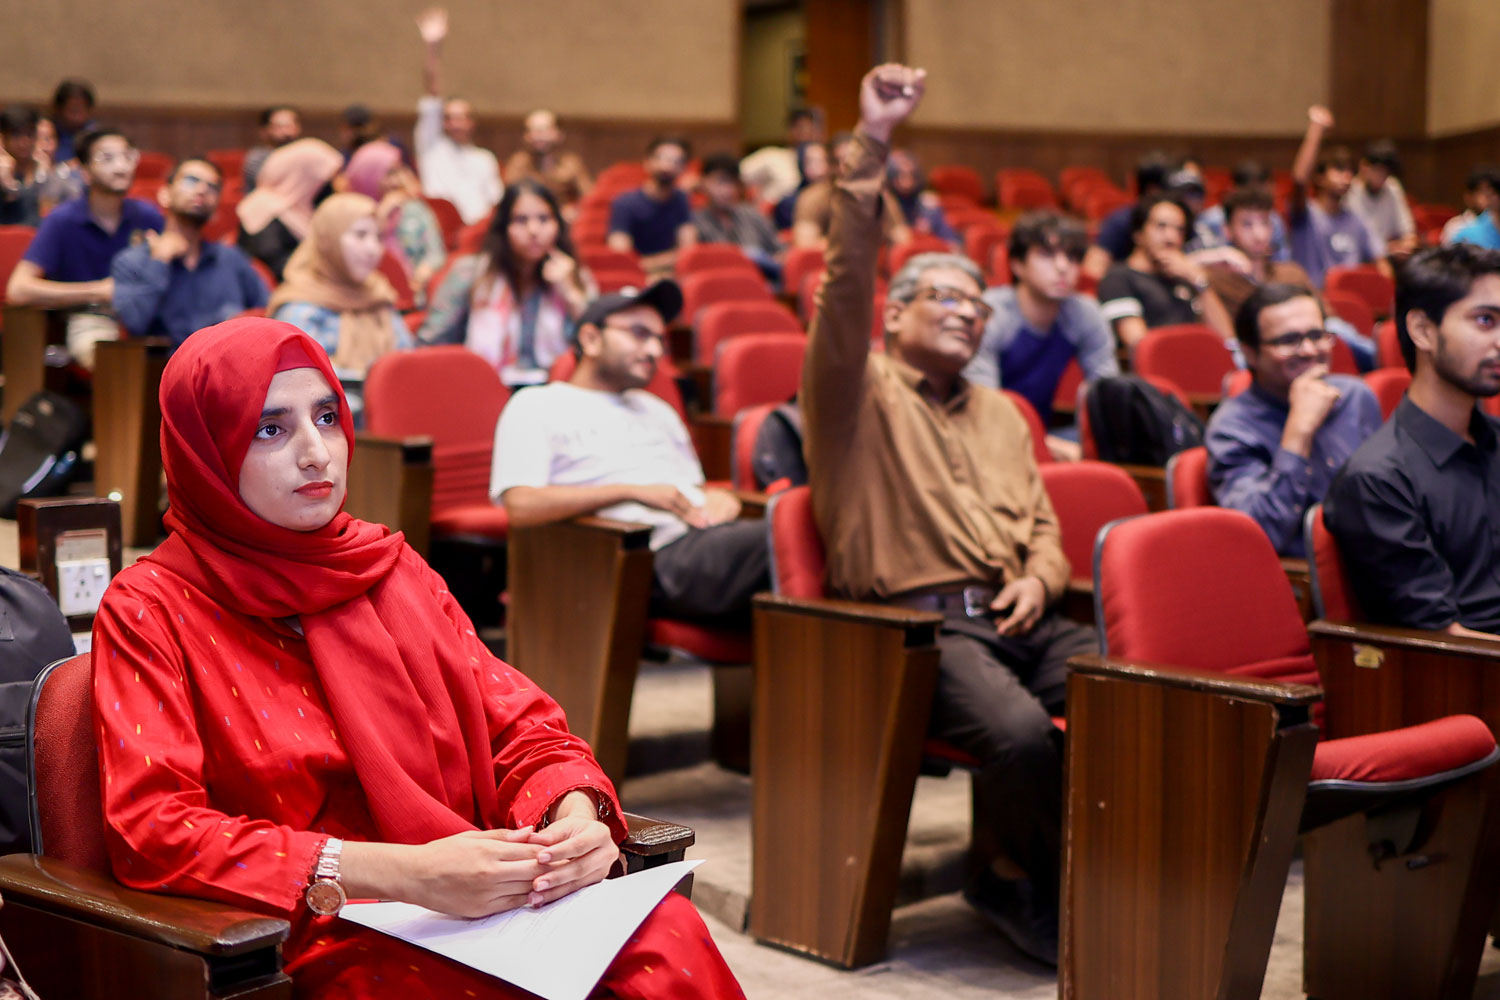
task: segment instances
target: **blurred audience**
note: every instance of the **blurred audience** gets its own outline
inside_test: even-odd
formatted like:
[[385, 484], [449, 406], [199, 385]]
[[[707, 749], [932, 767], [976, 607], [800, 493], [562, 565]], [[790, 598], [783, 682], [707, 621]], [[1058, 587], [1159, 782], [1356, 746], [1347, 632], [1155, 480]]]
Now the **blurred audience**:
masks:
[[505, 184], [510, 185], [524, 179], [538, 179], [552, 191], [562, 209], [565, 220], [572, 222], [579, 201], [594, 187], [592, 177], [578, 154], [560, 148], [565, 137], [553, 112], [540, 108], [528, 114], [525, 120], [521, 147], [506, 161], [503, 178]]
[[[831, 171], [823, 180], [808, 184], [798, 195], [794, 211], [792, 244], [797, 247], [820, 248], [825, 246], [832, 217], [832, 202], [836, 183], [846, 168], [845, 157], [852, 154], [853, 133], [836, 134], [830, 144]], [[888, 187], [882, 187], [881, 197], [883, 202], [882, 225], [886, 241], [893, 244], [908, 242], [911, 231], [899, 204]]]
[[755, 206], [745, 202], [738, 161], [725, 153], [705, 158], [702, 169], [702, 187], [708, 202], [692, 215], [699, 242], [736, 245], [753, 261], [771, 281], [780, 284], [780, 260], [783, 248], [769, 220]]
[[509, 185], [495, 213], [480, 253], [458, 258], [434, 294], [417, 339], [425, 343], [461, 343], [494, 365], [505, 385], [514, 388], [546, 382], [551, 364], [570, 347], [571, 326], [597, 291], [586, 270], [580, 265], [554, 192], [539, 181], [528, 177]]
[[260, 171], [267, 157], [276, 149], [301, 138], [302, 130], [300, 116], [297, 110], [289, 106], [282, 105], [269, 107], [260, 113], [259, 121], [260, 143], [247, 150], [242, 170], [245, 193], [253, 190], [256, 185]]
[[[1500, 166], [1486, 163], [1477, 165], [1471, 169], [1465, 181], [1463, 196], [1464, 210], [1446, 222], [1442, 230], [1440, 242], [1444, 244], [1452, 244], [1460, 232], [1500, 205]], [[1497, 229], [1497, 238], [1500, 238], [1500, 229]]]
[[358, 147], [342, 174], [342, 188], [374, 199], [377, 203], [383, 244], [404, 270], [413, 289], [418, 290], [419, 302], [428, 282], [446, 262], [446, 248], [441, 227], [431, 208], [422, 200], [420, 184], [405, 160], [401, 149], [386, 140], [375, 140]]
[[96, 97], [92, 85], [83, 79], [64, 79], [54, 91], [51, 118], [56, 130], [57, 146], [54, 155], [54, 161], [59, 163], [78, 160], [81, 165], [84, 161], [77, 146], [78, 138], [95, 128], [93, 117], [96, 104]]
[[821, 143], [825, 140], [824, 117], [821, 108], [801, 107], [792, 109], [787, 118], [787, 140], [784, 146], [765, 146], [744, 157], [739, 164], [740, 178], [762, 203], [776, 204], [803, 186], [805, 177], [800, 160], [802, 148], [809, 143]]
[[10, 106], [0, 113], [0, 225], [25, 225], [35, 227], [41, 222], [43, 190], [50, 175], [50, 162], [37, 151], [36, 133], [39, 116], [35, 109], [23, 106]]
[[1364, 222], [1378, 248], [1383, 248], [1385, 256], [1399, 260], [1410, 254], [1417, 246], [1416, 228], [1405, 191], [1399, 179], [1400, 165], [1395, 144], [1389, 140], [1379, 140], [1368, 144], [1360, 158], [1357, 175], [1353, 181], [1346, 197], [1346, 206]]
[[224, 181], [218, 168], [203, 157], [190, 157], [178, 162], [157, 195], [166, 220], [160, 233], [146, 231], [144, 240], [116, 254], [111, 267], [113, 308], [121, 324], [130, 335], [166, 337], [176, 348], [193, 332], [267, 304], [269, 290], [239, 248], [203, 239], [202, 228], [216, 214]]
[[802, 191], [829, 178], [831, 171], [830, 153], [827, 144], [820, 141], [801, 143], [795, 151], [799, 180], [795, 188], [774, 204], [773, 221], [778, 232], [789, 231], [793, 228], [796, 202]]
[[688, 197], [678, 186], [691, 154], [688, 141], [673, 135], [654, 138], [648, 146], [644, 163], [647, 176], [643, 186], [616, 196], [611, 207], [607, 243], [610, 248], [639, 255], [641, 266], [650, 274], [669, 273], [675, 264], [677, 252], [698, 241]]
[[329, 186], [344, 164], [343, 158], [336, 149], [319, 139], [304, 138], [278, 148], [265, 160], [256, 190], [245, 196], [236, 207], [239, 224], [238, 246], [267, 266], [278, 282], [282, 279], [287, 262], [308, 233], [317, 201], [329, 192]]
[[112, 258], [148, 231], [162, 230], [162, 214], [151, 203], [128, 197], [139, 156], [129, 139], [117, 130], [102, 127], [77, 137], [76, 151], [89, 186], [86, 195], [60, 205], [44, 218], [25, 254], [9, 277], [5, 296], [11, 305], [74, 310], [68, 321], [68, 351], [80, 365], [92, 369], [95, 342], [118, 338], [118, 327], [109, 310], [113, 295], [113, 280], [109, 277]]
[[416, 158], [424, 192], [429, 196], [447, 199], [455, 205], [467, 225], [485, 219], [504, 193], [498, 163], [493, 153], [474, 144], [475, 120], [470, 102], [459, 98], [444, 98], [441, 83], [441, 49], [448, 32], [448, 14], [443, 8], [432, 8], [418, 16], [417, 25], [424, 44], [423, 78], [424, 96], [419, 99], [414, 135]]
[[343, 193], [329, 196], [312, 215], [307, 236], [287, 263], [285, 278], [272, 295], [267, 308], [271, 318], [289, 322], [312, 336], [327, 351], [341, 380], [360, 382], [373, 361], [392, 350], [409, 348], [414, 344], [406, 324], [394, 307], [396, 296], [390, 282], [377, 271], [384, 252], [375, 200], [361, 194]]
[[903, 216], [911, 230], [940, 238], [957, 247], [962, 242], [959, 234], [950, 226], [936, 195], [926, 189], [926, 179], [911, 153], [899, 149], [892, 151], [887, 161], [887, 186], [894, 196]]
[[[1340, 147], [1320, 153], [1323, 136], [1335, 125], [1332, 113], [1326, 107], [1314, 106], [1308, 110], [1309, 124], [1292, 169], [1294, 184], [1288, 213], [1293, 257], [1305, 270], [1317, 288], [1322, 289], [1328, 269], [1374, 263], [1386, 274], [1391, 274], [1390, 264], [1385, 260], [1384, 247], [1378, 244], [1361, 217], [1350, 210], [1345, 201], [1354, 180], [1354, 161], [1348, 150]], [[1309, 182], [1315, 191], [1310, 199], [1307, 193]]]

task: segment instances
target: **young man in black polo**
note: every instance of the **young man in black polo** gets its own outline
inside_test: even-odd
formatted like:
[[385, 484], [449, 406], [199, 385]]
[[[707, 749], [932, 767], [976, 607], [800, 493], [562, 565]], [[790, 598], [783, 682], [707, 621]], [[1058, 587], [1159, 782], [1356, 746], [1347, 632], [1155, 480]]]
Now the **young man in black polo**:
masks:
[[1409, 259], [1398, 275], [1396, 303], [1399, 341], [1413, 380], [1407, 395], [1388, 422], [1357, 450], [1331, 487], [1325, 505], [1325, 520], [1338, 542], [1364, 614], [1377, 623], [1500, 638], [1500, 546], [1496, 514], [1500, 506], [1500, 422], [1476, 407], [1479, 400], [1500, 394], [1500, 252], [1458, 244], [1421, 252]]

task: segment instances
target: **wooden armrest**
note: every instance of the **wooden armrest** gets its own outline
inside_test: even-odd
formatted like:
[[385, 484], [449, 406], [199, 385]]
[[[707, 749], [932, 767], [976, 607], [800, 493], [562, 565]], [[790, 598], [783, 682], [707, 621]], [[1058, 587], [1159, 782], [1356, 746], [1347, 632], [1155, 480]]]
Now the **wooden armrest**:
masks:
[[763, 491], [744, 489], [737, 489], [732, 491], [741, 504], [740, 519], [763, 519], [770, 500], [770, 495]]
[[1090, 654], [1069, 659], [1069, 669], [1075, 673], [1114, 677], [1181, 688], [1283, 706], [1307, 706], [1320, 701], [1323, 696], [1321, 689], [1314, 686], [1265, 680], [1194, 670], [1181, 667], [1116, 659]]
[[695, 833], [691, 828], [678, 824], [649, 818], [627, 812], [622, 815], [628, 826], [628, 835], [619, 847], [624, 853], [646, 857], [675, 853], [679, 855], [695, 842]]
[[14, 902], [139, 938], [204, 955], [230, 956], [278, 946], [289, 935], [289, 922], [240, 909], [218, 902], [132, 890], [99, 873], [82, 869], [53, 858], [27, 854], [0, 856], [0, 896]]
[[1360, 624], [1319, 620], [1308, 624], [1309, 633], [1312, 637], [1357, 644], [1407, 649], [1450, 656], [1500, 661], [1500, 639], [1490, 639], [1453, 635], [1444, 632], [1360, 623]]
[[[644, 524], [594, 516], [582, 516], [563, 523], [567, 525], [594, 532], [619, 535], [626, 548], [648, 547], [652, 528]], [[526, 528], [513, 528], [513, 530], [530, 530]], [[546, 525], [536, 525], [531, 527], [546, 527]]]
[[928, 626], [935, 627], [941, 624], [943, 617], [940, 613], [872, 603], [823, 598], [796, 598], [774, 594], [760, 594], [753, 598], [754, 607], [770, 611], [785, 612], [835, 620], [858, 622], [877, 626], [907, 628]]
[[434, 443], [432, 437], [422, 436], [392, 437], [377, 435], [364, 431], [356, 433], [356, 444], [358, 448], [389, 450], [398, 453], [404, 465], [431, 462]]

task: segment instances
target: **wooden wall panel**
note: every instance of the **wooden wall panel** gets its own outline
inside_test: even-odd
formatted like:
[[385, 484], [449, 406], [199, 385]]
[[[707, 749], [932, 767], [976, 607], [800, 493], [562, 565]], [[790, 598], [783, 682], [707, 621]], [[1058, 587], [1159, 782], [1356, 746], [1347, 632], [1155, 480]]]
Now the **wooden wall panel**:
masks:
[[1329, 102], [1342, 133], [1398, 137], [1424, 137], [1427, 133], [1428, 0], [1331, 0], [1331, 46], [1329, 66]]
[[1464, 130], [1500, 125], [1500, 60], [1495, 57], [1495, 46], [1500, 37], [1500, 4], [1490, 0], [1429, 0], [1427, 127], [1432, 134], [1441, 136]]

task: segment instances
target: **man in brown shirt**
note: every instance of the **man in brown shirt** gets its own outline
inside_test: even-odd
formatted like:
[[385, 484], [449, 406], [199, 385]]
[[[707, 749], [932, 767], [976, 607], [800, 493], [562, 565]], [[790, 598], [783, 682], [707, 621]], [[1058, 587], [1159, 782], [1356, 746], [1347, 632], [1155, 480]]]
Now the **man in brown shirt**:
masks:
[[832, 200], [827, 272], [813, 325], [802, 381], [806, 449], [814, 511], [828, 555], [829, 586], [841, 595], [942, 611], [940, 674], [930, 734], [974, 755], [981, 764], [975, 779], [976, 853], [983, 864], [964, 895], [1024, 952], [1055, 965], [1061, 810], [1061, 736], [1050, 719], [1063, 711], [1067, 657], [1096, 650], [1093, 634], [1050, 611], [1069, 578], [1056, 518], [1040, 478], [1024, 418], [998, 390], [970, 384], [960, 376], [979, 344], [986, 316], [981, 275], [967, 259], [949, 254], [918, 255], [892, 280], [886, 301], [886, 353], [872, 353], [869, 333], [883, 211], [882, 184], [891, 131], [917, 105], [926, 74], [885, 65], [867, 74], [861, 89], [861, 125], [848, 147]]
[[508, 185], [525, 178], [538, 179], [557, 196], [565, 217], [570, 221], [575, 214], [577, 203], [592, 189], [593, 181], [581, 158], [574, 152], [558, 151], [564, 136], [552, 111], [540, 109], [530, 113], [525, 120], [522, 148], [511, 155], [504, 166], [503, 181]]

